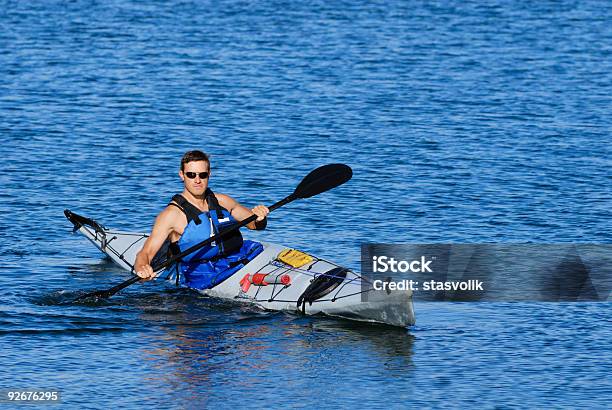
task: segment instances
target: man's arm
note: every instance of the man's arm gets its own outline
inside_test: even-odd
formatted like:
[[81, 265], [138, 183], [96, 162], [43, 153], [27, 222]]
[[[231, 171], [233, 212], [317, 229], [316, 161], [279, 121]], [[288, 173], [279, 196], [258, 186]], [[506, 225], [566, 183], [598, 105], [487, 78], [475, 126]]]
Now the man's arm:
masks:
[[257, 220], [246, 225], [250, 230], [263, 230], [267, 225], [267, 216], [269, 213], [269, 209], [263, 205], [259, 205], [250, 210], [240, 204], [235, 200], [227, 195], [223, 194], [215, 194], [220, 205], [227, 209], [237, 221], [241, 221], [253, 215], [257, 215]]
[[158, 215], [155, 221], [151, 234], [144, 243], [143, 247], [138, 253], [135, 260], [134, 269], [137, 275], [145, 279], [151, 279], [155, 276], [150, 263], [152, 259], [161, 247], [174, 228], [176, 216], [174, 207], [168, 207]]

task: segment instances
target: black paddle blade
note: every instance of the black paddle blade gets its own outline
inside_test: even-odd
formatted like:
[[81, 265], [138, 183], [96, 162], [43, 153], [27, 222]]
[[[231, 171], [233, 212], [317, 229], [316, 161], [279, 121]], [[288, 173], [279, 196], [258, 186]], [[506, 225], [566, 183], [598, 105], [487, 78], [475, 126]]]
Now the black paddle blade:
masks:
[[94, 291], [96, 292], [91, 292], [80, 296], [74, 299], [71, 303], [74, 303], [90, 299], [106, 299], [110, 297], [107, 291]]
[[294, 198], [308, 198], [329, 190], [341, 185], [350, 180], [352, 176], [352, 170], [348, 165], [342, 164], [329, 164], [317, 168], [309, 173], [300, 183], [295, 190], [293, 194]]
[[106, 290], [94, 291], [78, 297], [74, 299], [72, 303], [87, 299], [91, 299], [93, 298], [100, 299], [100, 298], [104, 299], [108, 299], [116, 293], [128, 286], [141, 280], [141, 278], [137, 276], [133, 276], [133, 277], [125, 281], [118, 285]]

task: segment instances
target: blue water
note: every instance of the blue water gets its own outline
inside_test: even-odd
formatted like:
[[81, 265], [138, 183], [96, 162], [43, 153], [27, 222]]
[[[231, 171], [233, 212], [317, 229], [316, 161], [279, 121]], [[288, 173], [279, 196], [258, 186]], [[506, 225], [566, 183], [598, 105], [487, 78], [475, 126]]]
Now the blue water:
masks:
[[0, 269], [0, 389], [60, 389], [65, 408], [154, 405], [172, 408], [233, 407], [367, 407], [606, 408], [612, 399], [611, 303], [416, 303], [417, 326], [406, 330], [258, 311], [204, 298], [162, 283], [139, 284], [103, 304], [61, 306], [54, 303], [61, 295], [116, 284], [128, 277], [72, 231], [62, 212], [66, 207], [116, 228], [145, 231], [173, 193], [182, 190], [177, 174], [179, 157], [188, 149], [200, 148], [212, 154], [211, 186], [249, 205], [270, 204], [286, 196], [309, 170], [324, 163], [343, 162], [354, 168], [354, 179], [334, 191], [281, 208], [273, 213], [267, 231], [249, 234], [249, 238], [287, 244], [357, 269], [361, 242], [478, 242], [611, 243], [612, 3], [605, 1], [584, 1], [296, 2], [178, 2], [144, 1], [0, 2]]

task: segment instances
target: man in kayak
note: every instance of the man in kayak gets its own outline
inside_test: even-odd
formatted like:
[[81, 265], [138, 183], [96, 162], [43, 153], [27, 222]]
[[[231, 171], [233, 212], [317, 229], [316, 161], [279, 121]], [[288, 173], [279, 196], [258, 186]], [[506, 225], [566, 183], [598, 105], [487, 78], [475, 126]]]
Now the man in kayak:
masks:
[[[170, 252], [175, 254], [207, 239], [237, 221], [241, 221], [255, 214], [257, 219], [245, 226], [253, 230], [262, 230], [266, 227], [269, 208], [259, 205], [250, 210], [240, 204], [228, 195], [212, 192], [208, 186], [210, 175], [210, 160], [204, 152], [195, 150], [187, 152], [181, 159], [179, 175], [185, 185], [182, 193], [174, 196], [168, 206], [157, 216], [151, 234], [145, 242], [142, 249], [137, 255], [134, 266], [135, 273], [143, 279], [151, 279], [156, 276], [151, 265], [154, 257], [165, 243], [169, 243]], [[177, 268], [184, 278], [188, 286], [203, 289], [209, 288], [229, 277], [250, 257], [262, 251], [261, 244], [250, 241], [244, 241], [238, 229], [215, 242], [182, 258]]]

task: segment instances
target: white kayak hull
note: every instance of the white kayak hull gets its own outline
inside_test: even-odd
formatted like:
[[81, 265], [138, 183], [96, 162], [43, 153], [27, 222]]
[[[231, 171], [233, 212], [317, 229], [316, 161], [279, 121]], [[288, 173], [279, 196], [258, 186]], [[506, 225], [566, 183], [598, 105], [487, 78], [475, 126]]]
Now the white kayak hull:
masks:
[[[212, 288], [198, 291], [208, 296], [252, 304], [266, 310], [300, 312], [307, 314], [321, 314], [355, 320], [405, 327], [415, 323], [411, 291], [375, 291], [358, 273], [348, 270], [343, 281], [327, 294], [309, 303], [298, 306], [297, 301], [315, 278], [339, 266], [328, 261], [311, 256], [313, 260], [305, 265], [295, 268], [280, 261], [278, 255], [288, 248], [270, 243], [261, 243], [265, 249], [241, 269], [225, 280]], [[90, 219], [81, 217], [67, 210], [66, 215], [77, 231], [88, 239], [99, 249], [123, 269], [131, 271], [137, 255], [149, 234], [119, 231], [106, 228]], [[264, 285], [251, 285], [246, 290], [241, 282], [245, 275], [266, 274], [266, 278], [279, 278], [286, 275], [291, 279], [289, 284], [271, 283]], [[175, 269], [171, 268], [159, 276], [174, 280]], [[178, 282], [184, 286], [183, 281]]]

